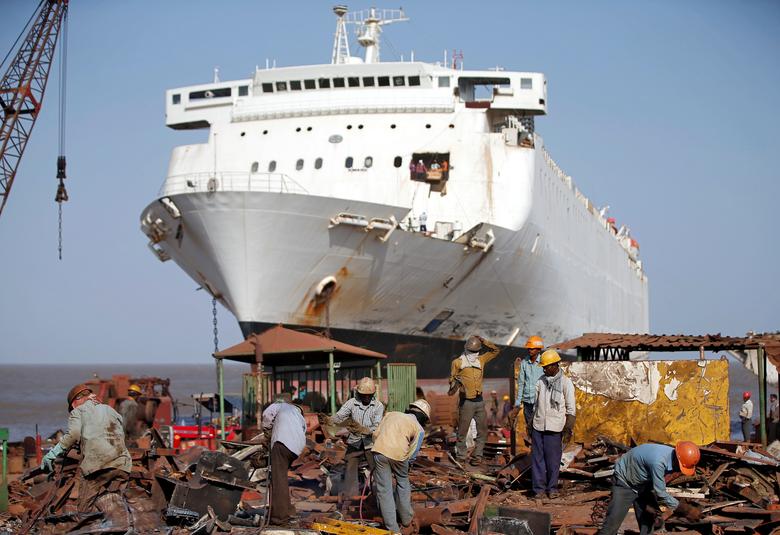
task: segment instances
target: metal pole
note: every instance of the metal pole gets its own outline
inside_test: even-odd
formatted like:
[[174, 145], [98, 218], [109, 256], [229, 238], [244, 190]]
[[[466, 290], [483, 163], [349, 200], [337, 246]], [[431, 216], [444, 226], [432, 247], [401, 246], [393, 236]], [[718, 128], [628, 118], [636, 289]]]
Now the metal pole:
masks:
[[329, 390], [331, 416], [335, 415], [336, 411], [335, 386], [335, 370], [334, 355], [331, 351], [329, 355], [328, 386]]
[[759, 346], [757, 350], [757, 354], [759, 378], [759, 407], [760, 429], [758, 438], [760, 443], [765, 446], [767, 445], [766, 412], [767, 385], [766, 376], [766, 355], [763, 346]]
[[220, 358], [217, 363], [218, 369], [218, 379], [219, 401], [220, 425], [221, 435], [220, 433], [221, 440], [225, 440], [226, 437], [225, 432], [224, 389], [224, 361]]
[[0, 512], [6, 512], [8, 509], [8, 489], [7, 466], [7, 454], [9, 433], [8, 428], [0, 428], [0, 442], [2, 446], [2, 480], [0, 480]]
[[382, 401], [381, 395], [382, 393], [382, 383], [381, 366], [381, 362], [379, 359], [376, 364], [377, 389], [377, 393], [376, 400]]

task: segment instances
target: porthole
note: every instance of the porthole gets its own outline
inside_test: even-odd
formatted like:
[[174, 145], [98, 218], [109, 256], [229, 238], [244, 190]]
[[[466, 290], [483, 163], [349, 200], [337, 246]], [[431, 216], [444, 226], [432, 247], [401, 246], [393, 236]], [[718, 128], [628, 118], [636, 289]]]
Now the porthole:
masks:
[[321, 168], [323, 164], [323, 159], [321, 158], [317, 158], [315, 161], [314, 165], [315, 169], [321, 169]]
[[454, 124], [450, 124], [448, 125], [450, 129], [454, 129], [455, 125]]
[[349, 169], [351, 169], [353, 165], [353, 159], [350, 155], [350, 157], [347, 157], [345, 161], [345, 167]]
[[302, 159], [298, 159], [296, 163], [296, 170], [298, 170], [299, 171], [303, 169], [304, 165], [304, 160]]
[[430, 129], [431, 127], [431, 125], [430, 124], [426, 124], [425, 127], [426, 129]]
[[395, 129], [396, 128], [396, 124], [391, 124], [390, 127], [391, 129]]
[[245, 132], [241, 132], [240, 135], [242, 137], [246, 136], [245, 135]]
[[296, 132], [300, 132], [301, 131], [301, 127], [297, 127], [296, 130]]
[[268, 130], [263, 130], [263, 135], [267, 135], [268, 134]]
[[308, 128], [307, 126], [307, 131], [312, 131], [312, 127], [310, 125]]
[[273, 160], [269, 162], [268, 168], [268, 172], [274, 172], [276, 169], [277, 165], [276, 161]]
[[364, 127], [364, 125], [360, 124], [359, 126], [358, 124], [358, 129], [363, 129]]
[[254, 173], [258, 172], [259, 167], [259, 163], [257, 162], [253, 162], [251, 165], [251, 173]]
[[371, 156], [367, 156], [364, 161], [364, 167], [367, 168], [371, 168], [373, 164], [373, 159]]
[[400, 168], [402, 165], [402, 157], [400, 156], [396, 156], [394, 159], [394, 160], [393, 164], [395, 168]]
[[352, 125], [350, 124], [349, 126], [348, 124], [346, 128], [349, 130], [353, 129], [352, 128]]

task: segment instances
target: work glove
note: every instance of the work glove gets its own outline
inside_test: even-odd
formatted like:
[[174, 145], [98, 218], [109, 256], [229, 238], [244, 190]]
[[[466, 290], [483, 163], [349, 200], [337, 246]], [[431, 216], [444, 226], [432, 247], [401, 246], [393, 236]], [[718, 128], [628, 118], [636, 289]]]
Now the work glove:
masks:
[[52, 447], [49, 451], [42, 459], [42, 463], [40, 469], [45, 472], [48, 473], [53, 471], [53, 464], [56, 458], [63, 454], [65, 450], [59, 443]]
[[564, 446], [568, 444], [572, 438], [574, 425], [575, 425], [575, 415], [566, 415], [566, 418], [563, 430], [562, 431], [562, 442]]
[[680, 515], [681, 515], [689, 521], [694, 522], [698, 522], [702, 516], [702, 512], [701, 508], [686, 501], [681, 500], [675, 512]]

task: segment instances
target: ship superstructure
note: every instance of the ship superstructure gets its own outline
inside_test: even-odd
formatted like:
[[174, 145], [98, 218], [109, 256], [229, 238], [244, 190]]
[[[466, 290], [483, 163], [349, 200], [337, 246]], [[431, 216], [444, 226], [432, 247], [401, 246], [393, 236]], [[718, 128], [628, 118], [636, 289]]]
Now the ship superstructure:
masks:
[[[161, 192], [142, 214], [142, 226], [158, 259], [172, 259], [237, 317], [245, 336], [277, 323], [331, 328], [335, 335], [416, 360], [443, 341], [447, 352], [450, 344], [475, 332], [505, 343], [536, 333], [553, 342], [593, 331], [646, 332], [648, 328], [647, 282], [634, 240], [593, 205], [549, 156], [535, 128], [535, 118], [547, 112], [546, 80], [541, 73], [459, 69], [417, 61], [379, 62], [380, 29], [385, 22], [405, 20], [403, 12], [348, 13], [340, 6], [331, 64], [259, 69], [248, 79], [177, 88], [166, 92], [166, 124], [173, 129], [209, 129], [207, 142], [175, 147]], [[348, 55], [346, 25], [357, 24], [366, 55], [363, 60]]]

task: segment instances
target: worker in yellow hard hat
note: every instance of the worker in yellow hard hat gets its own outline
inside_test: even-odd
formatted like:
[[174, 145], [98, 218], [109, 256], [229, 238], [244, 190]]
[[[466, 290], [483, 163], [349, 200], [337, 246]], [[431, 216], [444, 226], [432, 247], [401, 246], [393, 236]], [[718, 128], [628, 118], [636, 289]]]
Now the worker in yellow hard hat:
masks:
[[517, 409], [513, 415], [522, 410], [526, 426], [526, 432], [530, 440], [531, 434], [532, 422], [536, 392], [536, 383], [542, 377], [543, 373], [542, 367], [538, 364], [538, 356], [544, 348], [544, 344], [543, 339], [539, 336], [532, 336], [528, 338], [525, 346], [528, 351], [528, 357], [520, 360], [518, 373], [516, 382], [515, 399], [515, 406]]
[[541, 354], [540, 361], [544, 374], [536, 384], [536, 394], [531, 436], [532, 442], [532, 487], [536, 497], [542, 497], [545, 493], [552, 499], [558, 496], [558, 480], [563, 444], [567, 443], [572, 436], [575, 420], [576, 408], [573, 382], [563, 372], [560, 367], [561, 356], [554, 350], [549, 349]]
[[139, 435], [140, 428], [138, 419], [139, 411], [139, 405], [138, 401], [142, 393], [141, 387], [137, 384], [133, 384], [128, 387], [128, 397], [119, 403], [118, 411], [122, 418], [125, 435], [125, 440], [128, 445], [134, 445]]
[[360, 495], [358, 484], [358, 475], [360, 463], [364, 458], [370, 470], [374, 470], [374, 459], [371, 451], [373, 443], [372, 435], [377, 429], [384, 413], [384, 406], [375, 396], [377, 389], [375, 381], [369, 377], [363, 377], [358, 381], [355, 397], [348, 399], [330, 420], [335, 424], [340, 424], [351, 420], [350, 433], [347, 439], [347, 448], [345, 453], [346, 467], [344, 475], [344, 491], [347, 496], [353, 496]]
[[632, 449], [615, 463], [611, 498], [606, 517], [597, 535], [616, 535], [632, 504], [641, 535], [648, 535], [652, 533], [656, 524], [656, 518], [659, 514], [664, 521], [675, 512], [687, 518], [691, 522], [697, 522], [701, 516], [701, 509], [684, 501], [679, 501], [667, 492], [665, 477], [678, 471], [687, 476], [695, 476], [695, 468], [701, 457], [700, 449], [695, 443], [688, 441], [679, 441], [674, 448], [663, 444], [643, 444]]

